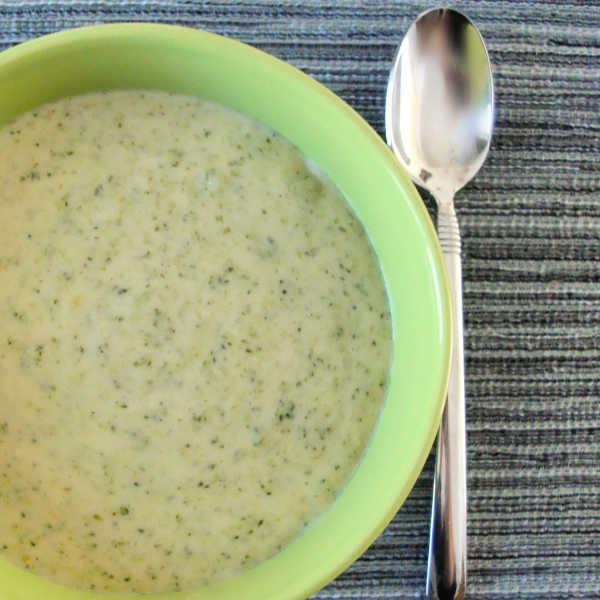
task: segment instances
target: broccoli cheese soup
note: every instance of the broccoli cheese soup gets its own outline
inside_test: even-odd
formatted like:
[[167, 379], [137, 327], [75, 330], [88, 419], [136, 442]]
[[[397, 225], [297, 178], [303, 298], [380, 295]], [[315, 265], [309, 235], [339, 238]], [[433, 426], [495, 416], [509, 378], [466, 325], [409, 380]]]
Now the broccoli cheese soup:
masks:
[[200, 99], [160, 92], [114, 91], [64, 99], [19, 116], [0, 129], [0, 556], [33, 572], [70, 586], [105, 591], [157, 592], [192, 588], [235, 575], [277, 552], [330, 505], [351, 474], [375, 426], [384, 397], [391, 350], [390, 314], [383, 279], [365, 233], [337, 189], [311, 166], [295, 148], [272, 131], [237, 113]]

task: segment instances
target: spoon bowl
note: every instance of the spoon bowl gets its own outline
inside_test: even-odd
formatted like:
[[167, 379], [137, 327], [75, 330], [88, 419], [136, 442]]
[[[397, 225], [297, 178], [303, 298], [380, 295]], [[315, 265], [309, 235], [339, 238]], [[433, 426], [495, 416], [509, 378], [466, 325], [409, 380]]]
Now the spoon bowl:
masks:
[[434, 196], [453, 194], [474, 177], [486, 158], [492, 136], [494, 104], [493, 83], [487, 50], [479, 31], [465, 15], [450, 9], [435, 9], [422, 14], [410, 27], [396, 55], [388, 82], [386, 105], [386, 133], [388, 143], [415, 182], [431, 191]]
[[414, 182], [429, 190], [438, 204], [438, 234], [446, 265], [453, 303], [452, 312], [453, 319], [452, 358], [447, 397], [439, 432], [432, 505], [426, 595], [433, 600], [458, 600], [464, 597], [466, 586], [467, 537], [466, 532], [466, 443], [462, 305], [461, 242], [453, 201], [455, 193], [467, 183], [481, 167], [488, 153], [493, 127], [494, 100], [491, 68], [485, 44], [476, 27], [462, 13], [443, 8], [422, 13], [411, 26], [399, 48], [389, 77], [386, 102], [386, 139]]

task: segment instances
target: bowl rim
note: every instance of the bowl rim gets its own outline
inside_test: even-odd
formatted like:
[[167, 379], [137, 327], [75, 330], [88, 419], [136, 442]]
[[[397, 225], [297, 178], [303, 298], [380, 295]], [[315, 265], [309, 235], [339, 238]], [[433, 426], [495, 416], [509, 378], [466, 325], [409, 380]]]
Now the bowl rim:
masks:
[[[0, 73], [36, 61], [44, 54], [98, 44], [122, 43], [139, 44], [151, 43], [193, 49], [214, 52], [255, 68], [259, 75], [268, 73], [301, 94], [300, 101], [306, 100], [335, 116], [349, 139], [357, 139], [369, 160], [378, 165], [377, 174], [388, 177], [390, 189], [395, 187], [404, 200], [403, 211], [418, 225], [424, 246], [423, 253], [431, 271], [436, 319], [435, 332], [438, 364], [434, 365], [431, 397], [423, 408], [426, 415], [425, 423], [421, 423], [416, 440], [411, 441], [412, 458], [397, 480], [389, 483], [389, 490], [380, 490], [385, 497], [378, 504], [387, 508], [370, 517], [363, 533], [349, 545], [337, 539], [338, 544], [328, 548], [335, 560], [311, 563], [311, 571], [301, 571], [302, 577], [282, 576], [276, 584], [280, 587], [264, 591], [262, 598], [304, 598], [327, 584], [352, 563], [375, 539], [394, 516], [412, 488], [426, 460], [438, 428], [445, 397], [450, 361], [451, 332], [452, 328], [449, 290], [444, 261], [435, 231], [424, 205], [409, 177], [380, 137], [361, 116], [330, 90], [290, 64], [242, 42], [204, 31], [175, 25], [140, 23], [118, 23], [80, 27], [46, 35], [20, 44], [0, 52]], [[0, 575], [8, 584], [9, 599], [30, 600], [39, 590], [47, 598], [82, 600], [105, 598], [105, 594], [77, 590], [53, 583], [18, 568], [4, 560], [0, 560]], [[268, 570], [275, 576], [275, 566], [265, 570], [265, 566], [277, 557], [302, 544], [314, 529], [312, 525], [279, 554], [237, 577], [199, 590], [160, 594], [160, 598], [192, 600], [239, 597], [239, 589], [261, 589], [261, 579]], [[333, 158], [321, 156], [333, 171], [340, 168]], [[304, 152], [303, 144], [284, 131], [285, 135]], [[115, 600], [139, 596], [129, 594], [112, 594]], [[354, 523], [349, 516], [341, 520], [348, 526]], [[418, 407], [414, 407], [411, 417], [418, 418]], [[370, 457], [368, 449], [360, 464]], [[270, 108], [276, 113], [279, 109], [273, 103]], [[243, 111], [260, 120], [260, 115]], [[281, 132], [274, 117], [275, 125], [268, 124]], [[398, 341], [394, 328], [394, 348]], [[322, 521], [330, 510], [316, 521]], [[277, 118], [284, 123], [285, 115]], [[378, 480], [386, 476], [379, 472]], [[339, 498], [344, 497], [345, 487]], [[289, 556], [285, 564], [291, 564]]]

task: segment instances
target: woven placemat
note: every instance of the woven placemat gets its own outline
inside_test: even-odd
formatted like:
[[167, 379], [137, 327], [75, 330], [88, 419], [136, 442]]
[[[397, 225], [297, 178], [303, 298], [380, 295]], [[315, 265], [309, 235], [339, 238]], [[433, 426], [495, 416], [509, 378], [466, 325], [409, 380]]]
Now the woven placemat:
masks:
[[[469, 452], [469, 594], [470, 599], [557, 599], [600, 598], [600, 177], [598, 151], [600, 144], [600, 4], [596, 2], [485, 2], [456, 2], [483, 31], [494, 66], [497, 101], [496, 131], [489, 159], [473, 183], [457, 195], [458, 212], [464, 238], [464, 284]], [[324, 2], [313, 0], [290, 2], [93, 1], [0, 1], [0, 49], [42, 34], [89, 23], [128, 21], [166, 22], [206, 29], [244, 41], [295, 64], [343, 97], [382, 135], [386, 78], [395, 47], [415, 16], [429, 6], [421, 2]], [[361, 559], [314, 597], [387, 599], [423, 597], [433, 463], [430, 459], [410, 496], [390, 526]]]

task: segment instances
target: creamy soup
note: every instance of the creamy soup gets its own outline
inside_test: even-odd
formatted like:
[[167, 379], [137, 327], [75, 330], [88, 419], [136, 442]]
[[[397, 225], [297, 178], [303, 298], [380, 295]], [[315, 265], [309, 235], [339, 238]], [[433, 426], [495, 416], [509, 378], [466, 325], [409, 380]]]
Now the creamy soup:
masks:
[[385, 392], [391, 349], [389, 308], [380, 270], [364, 231], [335, 187], [305, 161], [297, 150], [271, 130], [223, 107], [190, 97], [157, 92], [112, 91], [61, 100], [22, 115], [0, 129], [0, 553], [6, 559], [49, 578], [76, 587], [110, 591], [154, 592], [192, 588], [234, 575], [275, 553], [328, 507], [349, 477], [375, 426]]

